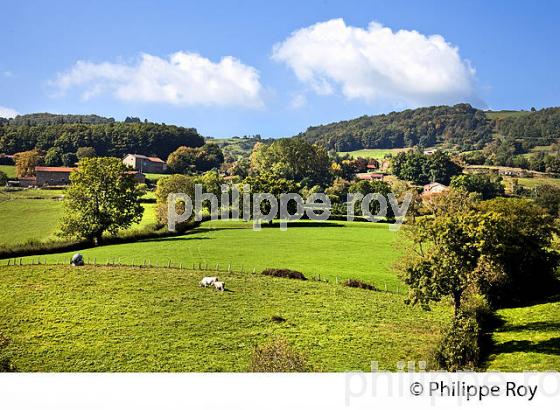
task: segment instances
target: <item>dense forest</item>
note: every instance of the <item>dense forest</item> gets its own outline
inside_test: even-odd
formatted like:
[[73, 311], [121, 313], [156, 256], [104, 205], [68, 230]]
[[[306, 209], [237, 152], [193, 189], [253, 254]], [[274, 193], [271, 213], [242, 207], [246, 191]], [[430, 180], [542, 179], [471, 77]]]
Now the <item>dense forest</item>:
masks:
[[443, 143], [457, 148], [461, 151], [479, 150], [494, 140], [493, 135], [502, 135], [510, 141], [516, 141], [527, 149], [539, 145], [549, 145], [560, 137], [560, 108], [548, 108], [537, 111], [510, 112], [507, 116], [496, 118], [489, 116], [483, 111], [474, 108], [466, 103], [453, 106], [436, 106], [372, 116], [364, 116], [351, 120], [308, 128], [305, 132], [298, 135], [310, 142], [319, 143], [337, 151], [349, 151], [366, 148], [398, 148], [418, 145], [425, 147]]
[[9, 125], [50, 125], [70, 123], [95, 124], [115, 123], [115, 118], [108, 118], [99, 116], [94, 114], [86, 115], [60, 114], [42, 113], [35, 113], [31, 114], [19, 115], [14, 118], [6, 120]]
[[[130, 118], [124, 122], [115, 122], [114, 119], [94, 116], [84, 116], [40, 114], [19, 116], [12, 120], [0, 122], [0, 153], [11, 154], [36, 148], [45, 151], [53, 147], [57, 148], [64, 153], [76, 153], [80, 147], [93, 147], [97, 155], [122, 157], [128, 153], [136, 153], [148, 155], [156, 155], [164, 159], [180, 146], [197, 147], [204, 145], [204, 140], [195, 129], [145, 122]], [[22, 118], [27, 118], [22, 125]]]
[[356, 119], [308, 128], [304, 133], [298, 135], [310, 142], [319, 143], [337, 151], [349, 151], [366, 148], [393, 148], [408, 147], [417, 145], [430, 146], [440, 143], [446, 143], [458, 146], [464, 150], [478, 149], [490, 141], [492, 137], [492, 127], [483, 111], [474, 108], [467, 104], [460, 104], [453, 106], [441, 106], [411, 109], [400, 112], [371, 116], [363, 116]]
[[525, 145], [530, 147], [540, 145], [549, 145], [560, 137], [560, 108], [546, 108], [541, 110], [528, 113], [524, 115], [510, 116], [495, 121], [495, 129], [500, 134], [517, 140]]

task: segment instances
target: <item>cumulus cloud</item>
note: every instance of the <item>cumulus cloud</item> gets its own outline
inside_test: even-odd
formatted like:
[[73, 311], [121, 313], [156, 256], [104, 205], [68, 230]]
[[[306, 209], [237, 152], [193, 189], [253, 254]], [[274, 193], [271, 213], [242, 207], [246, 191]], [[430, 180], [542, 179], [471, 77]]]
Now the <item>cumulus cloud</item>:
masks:
[[14, 109], [8, 107], [0, 106], [0, 117], [5, 118], [12, 118], [20, 114], [19, 113]]
[[307, 99], [305, 95], [301, 94], [297, 94], [291, 99], [289, 107], [293, 109], [298, 109], [304, 107], [307, 103]]
[[349, 26], [341, 19], [334, 19], [297, 30], [282, 42], [274, 45], [272, 59], [284, 63], [293, 70], [298, 79], [320, 95], [333, 94], [339, 90], [347, 99], [358, 99], [415, 105], [450, 103], [475, 99], [474, 94], [475, 71], [466, 60], [461, 58], [458, 48], [450, 44], [440, 35], [427, 36], [415, 31], [404, 30], [394, 31], [373, 21], [366, 29]]
[[135, 64], [103, 62], [97, 63], [86, 61], [78, 61], [68, 71], [58, 74], [55, 80], [50, 82], [55, 88], [58, 94], [63, 94], [71, 89], [77, 88], [81, 90], [81, 97], [86, 100], [107, 93], [122, 101], [130, 101], [164, 103], [180, 105], [208, 105], [258, 107], [263, 105], [261, 97], [262, 89], [258, 73], [255, 68], [245, 65], [237, 59], [230, 56], [224, 57], [217, 63], [195, 53], [179, 51], [165, 58], [143, 53]]

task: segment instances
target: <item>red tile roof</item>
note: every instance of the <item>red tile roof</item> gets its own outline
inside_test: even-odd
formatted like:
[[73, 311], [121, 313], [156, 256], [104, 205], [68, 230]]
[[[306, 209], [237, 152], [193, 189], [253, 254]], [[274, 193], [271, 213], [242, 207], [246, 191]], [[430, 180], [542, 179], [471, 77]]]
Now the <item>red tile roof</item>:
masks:
[[163, 163], [165, 163], [165, 161], [164, 161], [158, 157], [150, 157], [139, 154], [129, 154], [126, 156], [130, 155], [136, 158], [142, 159], [146, 159], [152, 162]]
[[68, 173], [76, 170], [76, 168], [64, 167], [52, 167], [39, 166], [35, 167], [35, 172], [61, 172]]

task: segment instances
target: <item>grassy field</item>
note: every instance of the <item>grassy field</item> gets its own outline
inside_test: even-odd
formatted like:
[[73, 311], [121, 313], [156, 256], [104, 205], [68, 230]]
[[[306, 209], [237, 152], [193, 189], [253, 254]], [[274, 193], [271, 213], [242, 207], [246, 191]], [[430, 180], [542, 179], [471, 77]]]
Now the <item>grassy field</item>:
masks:
[[157, 183], [158, 180], [164, 177], [169, 176], [169, 174], [159, 174], [149, 173], [145, 173], [146, 180], [147, 179], [148, 179]]
[[[32, 239], [41, 241], [53, 239], [63, 213], [63, 205], [61, 200], [64, 194], [64, 190], [53, 190], [31, 189], [15, 191], [0, 189], [0, 221], [2, 228], [0, 232], [0, 245], [12, 245], [25, 242]], [[134, 227], [142, 227], [155, 222], [155, 204], [148, 203], [144, 204], [145, 212], [141, 223]]]
[[498, 310], [499, 317], [504, 321], [503, 325], [494, 332], [493, 339], [496, 345], [494, 352], [490, 358], [488, 365], [488, 371], [560, 371], [560, 301], [526, 307]]
[[[208, 273], [175, 269], [158, 269], [94, 267], [72, 268], [63, 266], [0, 267], [0, 331], [13, 341], [7, 348], [18, 371], [124, 371], [131, 372], [154, 371], [246, 371], [252, 347], [273, 337], [283, 336], [297, 349], [307, 355], [309, 361], [317, 371], [369, 370], [373, 360], [378, 361], [380, 368], [395, 371], [399, 360], [429, 360], [429, 352], [437, 342], [441, 326], [450, 319], [450, 308], [439, 306], [430, 312], [404, 305], [403, 295], [350, 288], [332, 283], [273, 278], [257, 274], [219, 273], [229, 291], [222, 293], [198, 287], [198, 280]], [[274, 315], [286, 320], [282, 322], [271, 320]]]
[[4, 172], [7, 176], [7, 177], [11, 179], [16, 178], [16, 170], [15, 166], [11, 165], [0, 165], [0, 171]]
[[560, 187], [560, 178], [539, 177], [529, 178], [515, 178], [507, 176], [502, 176], [504, 182], [508, 187], [513, 179], [517, 179], [519, 184], [524, 187], [530, 189], [540, 185], [552, 185]]
[[[388, 225], [363, 222], [336, 222], [314, 223], [303, 221], [282, 233], [277, 226], [265, 227], [259, 232], [254, 232], [250, 223], [230, 221], [217, 221], [205, 223], [185, 236], [153, 239], [127, 244], [109, 245], [82, 251], [83, 255], [89, 260], [95, 259], [99, 263], [118, 261], [123, 264], [149, 263], [165, 267], [170, 260], [173, 265], [191, 266], [201, 264], [212, 268], [219, 264], [223, 269], [230, 265], [233, 270], [260, 271], [268, 267], [296, 269], [311, 277], [320, 276], [334, 281], [338, 278], [361, 278], [384, 288], [385, 284], [393, 290], [404, 287], [394, 273], [393, 266], [401, 254], [397, 242], [397, 235], [388, 229]], [[71, 253], [48, 255], [49, 262], [69, 259]]]
[[340, 154], [348, 154], [353, 157], [359, 157], [379, 159], [383, 159], [386, 155], [390, 154], [394, 155], [400, 152], [408, 150], [406, 148], [397, 148], [393, 149], [365, 149], [347, 152], [340, 152]]
[[529, 114], [531, 112], [527, 111], [526, 111], [504, 110], [500, 110], [502, 111], [485, 111], [485, 114], [488, 119], [492, 120], [508, 118], [513, 117], [517, 117]]

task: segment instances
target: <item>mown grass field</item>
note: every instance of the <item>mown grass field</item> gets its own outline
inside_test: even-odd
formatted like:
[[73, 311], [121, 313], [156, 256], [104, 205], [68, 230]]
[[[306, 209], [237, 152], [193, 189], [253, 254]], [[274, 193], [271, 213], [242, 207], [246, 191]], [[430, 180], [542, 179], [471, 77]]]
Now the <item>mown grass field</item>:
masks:
[[500, 110], [502, 111], [485, 111], [485, 114], [488, 119], [492, 120], [503, 119], [513, 117], [518, 117], [526, 115], [530, 113], [529, 111], [504, 110]]
[[[0, 332], [12, 339], [8, 351], [18, 371], [123, 371], [132, 372], [155, 371], [247, 371], [252, 347], [273, 337], [284, 337], [298, 350], [306, 354], [310, 363], [319, 371], [369, 370], [372, 361], [378, 361], [381, 369], [395, 371], [398, 361], [427, 360], [439, 337], [441, 326], [450, 320], [450, 308], [440, 305], [430, 312], [404, 305], [402, 295], [349, 288], [333, 283], [276, 278], [250, 273], [219, 273], [229, 291], [223, 293], [198, 287], [198, 280], [208, 273], [175, 269], [152, 269], [119, 267], [13, 266], [0, 268]], [[271, 319], [274, 315], [286, 320], [280, 323]]]
[[488, 363], [488, 370], [493, 371], [560, 371], [560, 302], [556, 302], [544, 303], [532, 306], [499, 310], [498, 314], [504, 323], [494, 332], [493, 337], [495, 348]]
[[518, 180], [519, 184], [525, 187], [530, 188], [536, 187], [536, 186], [545, 184], [552, 185], [560, 187], [560, 178], [518, 178]]
[[[61, 218], [63, 214], [63, 207], [62, 198], [64, 194], [64, 190], [46, 190], [40, 189], [12, 190], [0, 189], [0, 223], [2, 227], [0, 231], [0, 246], [11, 246], [33, 240], [43, 241], [52, 239], [56, 239], [55, 235]], [[155, 209], [155, 204], [148, 203], [143, 205], [145, 210], [141, 223], [133, 227], [135, 228], [142, 227], [156, 222]]]
[[[397, 234], [389, 229], [388, 225], [363, 222], [334, 222], [315, 223], [304, 221], [290, 227], [283, 233], [277, 224], [257, 232], [252, 229], [252, 224], [239, 221], [216, 221], [205, 223], [185, 236], [151, 239], [133, 243], [112, 245], [83, 250], [83, 255], [89, 260], [101, 263], [141, 264], [145, 263], [160, 266], [177, 265], [215, 268], [218, 263], [222, 269], [230, 265], [232, 270], [261, 271], [266, 268], [288, 268], [298, 270], [310, 277], [317, 276], [334, 281], [338, 278], [358, 278], [369, 281], [382, 288], [386, 285], [393, 290], [403, 287], [393, 268], [401, 253]], [[73, 253], [45, 256], [50, 263], [69, 259]]]
[[367, 158], [382, 159], [388, 154], [396, 155], [397, 153], [408, 150], [405, 148], [396, 148], [394, 149], [365, 149], [347, 152], [340, 152], [340, 154], [348, 154], [353, 157], [362, 157]]
[[11, 179], [16, 178], [16, 169], [14, 165], [0, 165], [0, 171], [4, 172], [7, 176], [7, 177]]

